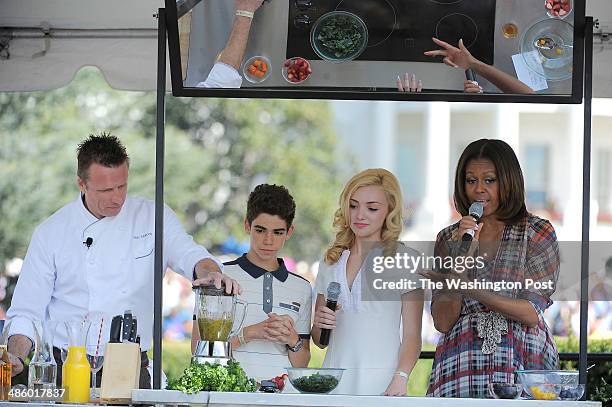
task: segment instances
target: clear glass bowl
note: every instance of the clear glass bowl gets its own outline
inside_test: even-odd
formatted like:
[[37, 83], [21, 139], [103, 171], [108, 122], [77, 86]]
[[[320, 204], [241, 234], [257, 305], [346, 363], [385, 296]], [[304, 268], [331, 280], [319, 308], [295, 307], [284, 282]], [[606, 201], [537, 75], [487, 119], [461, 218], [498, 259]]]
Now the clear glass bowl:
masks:
[[325, 394], [330, 392], [337, 387], [341, 379], [343, 373], [345, 369], [327, 368], [286, 368], [288, 374], [288, 378], [291, 383], [300, 393], [319, 394]]
[[[255, 84], [264, 82], [266, 80], [270, 77], [272, 71], [272, 67], [270, 59], [264, 56], [253, 56], [244, 63], [242, 71], [245, 78], [248, 81]], [[259, 60], [266, 64], [266, 72], [261, 76], [257, 76], [249, 72], [249, 68], [254, 62]]]
[[[368, 41], [368, 30], [364, 21], [359, 17], [352, 13], [344, 11], [332, 11], [321, 16], [315, 23], [310, 34], [310, 40], [312, 48], [318, 56], [325, 60], [333, 62], [342, 62], [354, 60], [366, 49]], [[334, 44], [323, 42], [322, 36], [329, 26], [338, 22], [342, 22], [344, 27], [349, 27], [344, 30], [335, 30], [338, 34], [333, 36], [334, 40], [343, 40], [346, 35], [356, 31], [360, 36], [358, 40], [354, 42], [352, 47], [350, 47], [350, 51], [345, 52], [339, 51], [337, 52], [330, 46]]]
[[562, 385], [561, 390], [558, 397], [562, 400], [572, 401], [579, 400], [583, 396], [585, 389], [585, 384], [580, 384], [576, 385]]
[[578, 371], [562, 370], [517, 370], [516, 373], [518, 381], [523, 385], [526, 392], [532, 397], [538, 399], [545, 399], [539, 396], [533, 391], [537, 388], [540, 396], [546, 393], [551, 393], [555, 394], [555, 398], [558, 397], [563, 385], [578, 387]]
[[[555, 18], [539, 21], [526, 30], [522, 37], [520, 44], [520, 53], [524, 61], [529, 69], [538, 75], [550, 81], [559, 81], [568, 79], [572, 77], [573, 67], [573, 39], [574, 27], [569, 23], [561, 19]], [[542, 37], [550, 38], [561, 47], [550, 50], [544, 50], [536, 47], [535, 42]]]
[[[310, 62], [304, 58], [298, 57], [294, 57], [286, 60], [283, 63], [281, 72], [284, 79], [290, 84], [294, 85], [302, 83], [308, 79], [312, 75], [312, 70]], [[305, 78], [301, 80], [295, 78], [291, 80], [288, 75], [288, 69], [297, 61], [304, 61], [309, 72], [307, 72]]]
[[559, 15], [555, 14], [552, 10], [549, 10], [546, 6], [548, 2], [547, 0], [544, 0], [544, 5], [546, 12], [547, 15], [551, 18], [565, 19], [566, 18], [572, 13], [573, 9], [573, 0], [568, 0], [570, 6], [570, 10], [564, 15]]
[[513, 383], [488, 383], [488, 389], [491, 396], [496, 399], [517, 399], [521, 396], [523, 388], [523, 384]]

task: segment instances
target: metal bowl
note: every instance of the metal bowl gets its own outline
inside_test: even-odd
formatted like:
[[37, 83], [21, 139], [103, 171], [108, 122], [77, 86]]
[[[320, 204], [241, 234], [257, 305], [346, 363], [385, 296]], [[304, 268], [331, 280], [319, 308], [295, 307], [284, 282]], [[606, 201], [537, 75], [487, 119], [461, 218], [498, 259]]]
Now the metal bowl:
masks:
[[340, 381], [343, 373], [345, 369], [333, 368], [286, 368], [288, 374], [288, 378], [291, 383], [300, 393], [317, 394], [325, 394], [330, 392], [336, 388]]
[[[358, 16], [352, 13], [344, 11], [332, 11], [321, 16], [315, 23], [310, 34], [310, 40], [312, 48], [318, 56], [325, 60], [333, 62], [343, 62], [353, 60], [363, 53], [367, 46], [368, 40], [368, 30], [364, 21]], [[339, 50], [338, 44], [347, 40], [346, 50]], [[355, 39], [350, 42], [348, 37], [354, 35]], [[339, 27], [334, 30], [333, 26]]]

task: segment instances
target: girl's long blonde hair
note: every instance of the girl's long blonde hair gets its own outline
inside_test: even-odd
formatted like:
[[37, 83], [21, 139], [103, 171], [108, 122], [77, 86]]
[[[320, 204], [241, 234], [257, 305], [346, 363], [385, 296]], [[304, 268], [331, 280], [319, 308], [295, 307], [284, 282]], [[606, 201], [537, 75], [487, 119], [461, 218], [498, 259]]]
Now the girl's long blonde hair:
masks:
[[339, 199], [339, 207], [335, 212], [333, 224], [336, 234], [335, 240], [327, 250], [323, 260], [329, 265], [336, 263], [340, 258], [343, 251], [351, 248], [355, 242], [355, 235], [350, 226], [350, 200], [357, 189], [367, 186], [379, 186], [383, 188], [389, 205], [389, 211], [382, 227], [381, 238], [385, 247], [384, 254], [388, 256], [394, 253], [402, 230], [403, 222], [402, 216], [403, 208], [403, 203], [400, 185], [396, 177], [390, 172], [384, 169], [367, 169], [353, 176], [344, 187]]

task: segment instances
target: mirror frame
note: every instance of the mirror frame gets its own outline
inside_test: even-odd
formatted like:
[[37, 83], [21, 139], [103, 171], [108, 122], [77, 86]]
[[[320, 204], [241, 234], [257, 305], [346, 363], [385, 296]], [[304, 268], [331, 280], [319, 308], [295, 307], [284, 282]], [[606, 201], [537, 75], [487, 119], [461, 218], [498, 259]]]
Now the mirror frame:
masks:
[[409, 93], [399, 92], [359, 90], [341, 88], [337, 90], [325, 89], [299, 89], [293, 88], [281, 89], [249, 88], [231, 89], [184, 87], [183, 82], [179, 40], [178, 17], [184, 15], [202, 0], [165, 0], [166, 20], [172, 89], [173, 96], [182, 97], [256, 98], [269, 99], [313, 99], [336, 100], [372, 100], [395, 101], [436, 101], [459, 102], [494, 103], [530, 103], [553, 104], [582, 104], [584, 92], [584, 71], [586, 12], [586, 0], [574, 0], [574, 33], [572, 93], [567, 95], [528, 95], [499, 93], [469, 94], [461, 92], [444, 92], [440, 91], [417, 93]]

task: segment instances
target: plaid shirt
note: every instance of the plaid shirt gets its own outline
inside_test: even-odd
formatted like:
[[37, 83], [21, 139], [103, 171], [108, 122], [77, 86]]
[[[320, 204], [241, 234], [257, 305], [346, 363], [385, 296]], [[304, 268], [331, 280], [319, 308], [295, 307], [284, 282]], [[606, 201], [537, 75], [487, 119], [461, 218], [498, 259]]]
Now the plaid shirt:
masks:
[[[550, 222], [530, 214], [522, 222], [505, 226], [495, 260], [486, 263], [483, 269], [469, 271], [469, 277], [494, 281], [522, 281], [522, 288], [497, 292], [497, 294], [510, 298], [528, 300], [534, 307], [539, 317], [539, 324], [533, 329], [519, 322], [508, 319], [508, 333], [501, 336], [501, 341], [491, 355], [482, 352], [483, 338], [478, 337], [477, 324], [479, 314], [489, 311], [486, 306], [471, 298], [464, 296], [460, 316], [452, 328], [441, 337], [436, 349], [427, 395], [439, 397], [468, 397], [487, 398], [487, 383], [492, 382], [514, 382], [514, 371], [521, 369], [557, 369], [559, 363], [557, 350], [552, 334], [543, 317], [543, 311], [552, 304], [550, 297], [555, 289], [527, 290], [524, 283], [527, 278], [536, 281], [557, 281], [560, 267], [559, 250], [554, 229]], [[437, 237], [435, 252], [437, 256], [455, 255], [458, 241], [458, 223], [441, 230]], [[433, 291], [432, 305], [440, 292]]]

